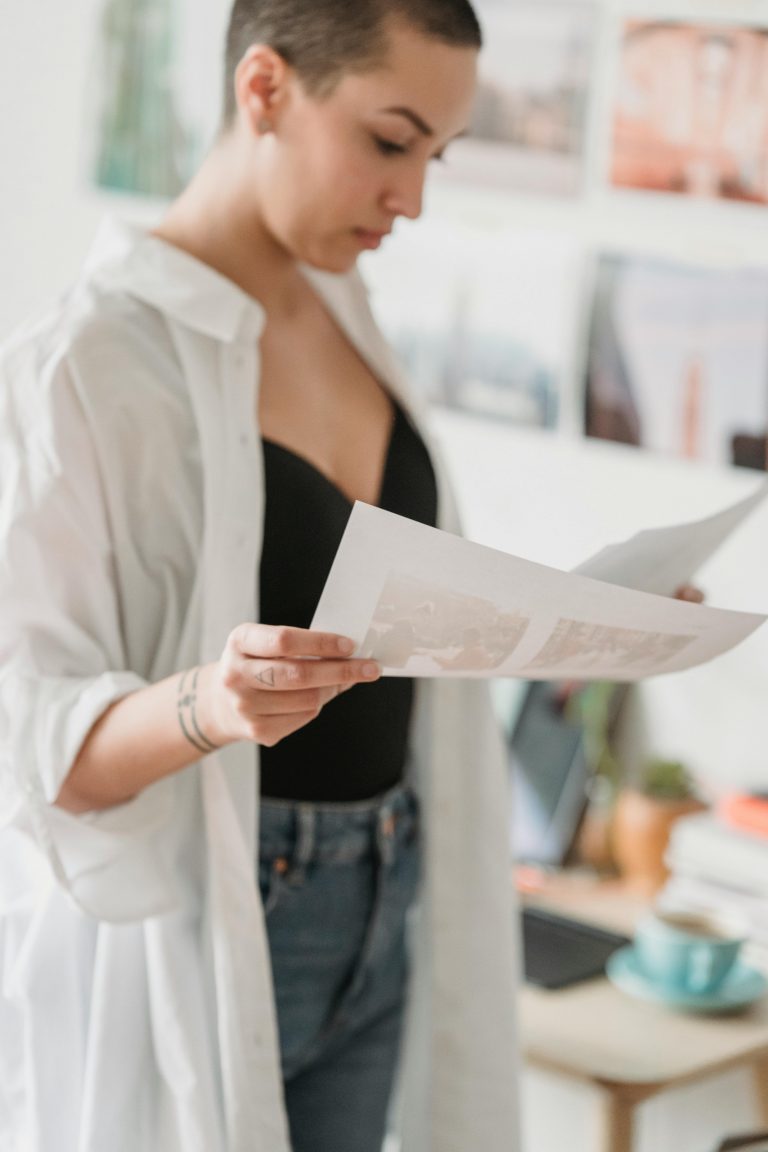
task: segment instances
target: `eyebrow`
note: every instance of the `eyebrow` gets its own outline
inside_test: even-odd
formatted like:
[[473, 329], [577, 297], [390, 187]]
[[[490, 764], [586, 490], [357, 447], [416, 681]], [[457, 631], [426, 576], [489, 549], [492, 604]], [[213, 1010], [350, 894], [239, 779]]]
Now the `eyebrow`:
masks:
[[434, 136], [434, 131], [418, 114], [411, 109], [407, 107], [396, 106], [382, 109], [382, 113], [395, 114], [402, 116], [410, 121], [423, 136], [430, 137]]

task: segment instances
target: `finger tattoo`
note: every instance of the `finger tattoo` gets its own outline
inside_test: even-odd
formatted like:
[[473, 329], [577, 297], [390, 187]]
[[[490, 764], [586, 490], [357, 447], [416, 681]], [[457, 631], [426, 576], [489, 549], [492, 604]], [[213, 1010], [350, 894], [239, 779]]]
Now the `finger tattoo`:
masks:
[[270, 687], [275, 687], [275, 674], [273, 666], [270, 666], [263, 671], [256, 673], [256, 679], [262, 683]]

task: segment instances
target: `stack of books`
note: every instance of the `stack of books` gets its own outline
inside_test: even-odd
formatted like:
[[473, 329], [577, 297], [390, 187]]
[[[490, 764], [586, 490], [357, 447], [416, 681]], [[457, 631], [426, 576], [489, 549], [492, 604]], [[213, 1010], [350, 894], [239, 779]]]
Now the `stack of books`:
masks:
[[714, 914], [736, 919], [744, 925], [749, 939], [748, 955], [751, 962], [768, 971], [768, 795], [736, 794], [724, 798], [715, 809], [680, 819], [673, 827], [666, 856], [670, 876], [659, 897], [659, 908], [702, 914]]

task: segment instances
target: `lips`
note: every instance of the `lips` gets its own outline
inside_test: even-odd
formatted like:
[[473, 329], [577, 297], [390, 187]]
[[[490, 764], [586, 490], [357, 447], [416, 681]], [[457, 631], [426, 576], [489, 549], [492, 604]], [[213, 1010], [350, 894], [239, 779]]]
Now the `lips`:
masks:
[[367, 248], [377, 248], [388, 234], [389, 236], [389, 230], [371, 230], [359, 228], [354, 230], [355, 235], [363, 246]]

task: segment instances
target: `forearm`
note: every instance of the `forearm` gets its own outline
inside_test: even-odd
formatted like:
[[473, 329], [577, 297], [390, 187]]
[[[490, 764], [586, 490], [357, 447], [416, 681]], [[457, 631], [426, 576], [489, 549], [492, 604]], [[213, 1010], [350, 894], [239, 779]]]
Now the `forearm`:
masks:
[[314, 719], [329, 701], [354, 684], [378, 679], [381, 671], [376, 662], [350, 658], [356, 644], [349, 638], [297, 628], [245, 623], [232, 631], [219, 661], [174, 676], [123, 698], [106, 711], [89, 732], [55, 803], [74, 813], [108, 808], [129, 801], [149, 785], [188, 766], [215, 748], [241, 740], [271, 746]]
[[[185, 768], [211, 750], [211, 728], [206, 728], [207, 701], [214, 664], [177, 674], [119, 700], [104, 713], [89, 732], [55, 803], [60, 807], [74, 813], [104, 809], [129, 801], [150, 785]], [[217, 733], [215, 738], [219, 743], [222, 737]]]

